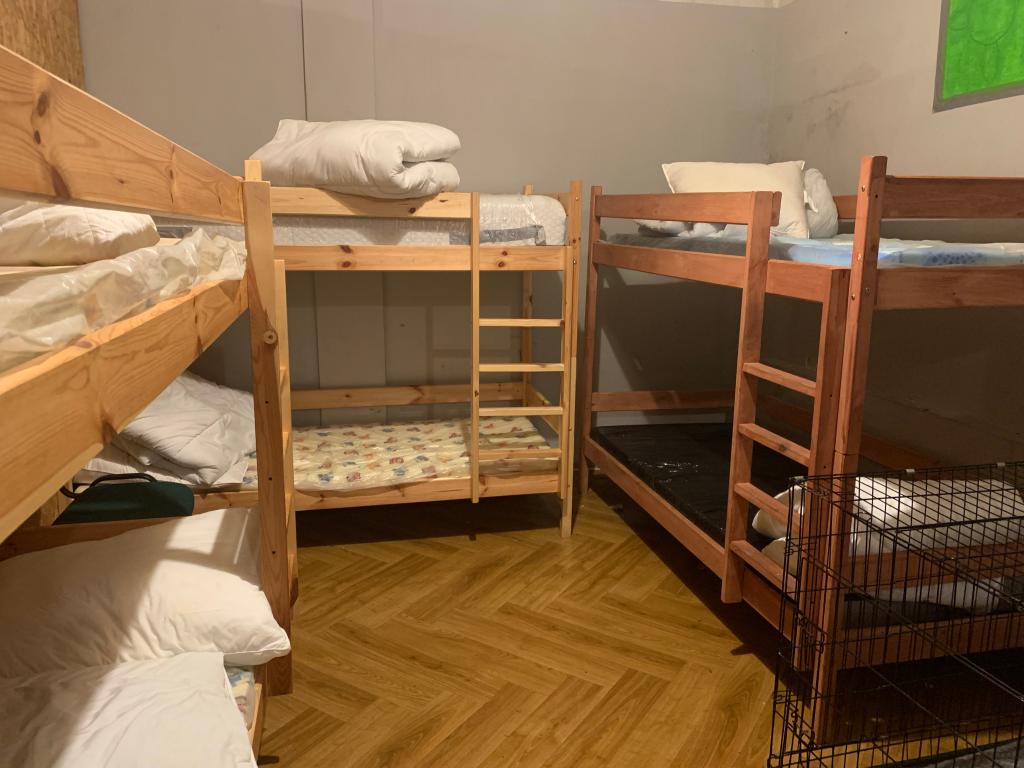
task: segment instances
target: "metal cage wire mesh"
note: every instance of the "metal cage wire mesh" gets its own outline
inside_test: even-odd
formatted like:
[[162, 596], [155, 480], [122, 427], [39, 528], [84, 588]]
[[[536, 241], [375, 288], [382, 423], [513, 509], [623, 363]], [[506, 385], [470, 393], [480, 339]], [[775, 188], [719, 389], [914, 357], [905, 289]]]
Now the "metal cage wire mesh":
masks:
[[943, 766], [1024, 766], [1024, 499], [1024, 462], [901, 472], [867, 476], [837, 475], [799, 479], [789, 493], [790, 511], [784, 566], [787, 593], [780, 624], [787, 637], [777, 668], [771, 766]]

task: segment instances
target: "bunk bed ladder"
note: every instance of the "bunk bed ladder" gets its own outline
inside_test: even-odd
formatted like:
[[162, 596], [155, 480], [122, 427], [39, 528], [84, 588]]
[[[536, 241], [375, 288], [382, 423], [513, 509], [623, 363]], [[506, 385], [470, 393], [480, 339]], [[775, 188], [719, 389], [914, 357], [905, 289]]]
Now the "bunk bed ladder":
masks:
[[[788, 505], [751, 483], [754, 443], [759, 444], [808, 468], [809, 474], [826, 474], [831, 471], [834, 454], [849, 275], [845, 269], [832, 270], [821, 303], [816, 379], [811, 380], [761, 362], [762, 339], [769, 258], [769, 232], [771, 221], [770, 193], [755, 193], [753, 201], [748, 236], [739, 335], [728, 502], [724, 543], [725, 556], [721, 597], [724, 602], [740, 602], [743, 597], [743, 580], [746, 569], [752, 570], [781, 590], [789, 591], [781, 568], [747, 540], [748, 510], [751, 505], [784, 525], [788, 519]], [[808, 448], [758, 424], [756, 420], [758, 382], [767, 382], [807, 397], [812, 401], [812, 423]]]
[[[564, 537], [572, 532], [572, 396], [576, 356], [575, 317], [577, 301], [576, 280], [581, 221], [578, 213], [583, 184], [574, 180], [567, 195], [559, 195], [568, 212], [565, 257], [559, 270], [562, 274], [561, 318], [537, 318], [532, 316], [532, 276], [530, 270], [523, 270], [523, 318], [481, 318], [480, 313], [480, 265], [479, 194], [472, 195], [471, 253], [472, 377], [471, 388], [470, 473], [472, 502], [478, 502], [481, 494], [480, 461], [552, 458], [558, 459], [558, 490], [562, 505], [560, 530]], [[480, 421], [480, 417], [522, 416], [542, 418], [557, 435], [558, 448], [480, 449]], [[480, 331], [489, 327], [517, 328], [524, 331], [519, 362], [480, 363]], [[519, 406], [481, 407], [481, 373], [522, 374], [522, 398]], [[532, 362], [533, 345], [530, 331], [536, 328], [558, 328], [562, 331], [560, 359], [557, 363]], [[530, 376], [536, 373], [558, 373], [561, 380], [559, 403], [555, 405], [530, 385]], [[523, 194], [533, 194], [532, 186], [526, 185]]]

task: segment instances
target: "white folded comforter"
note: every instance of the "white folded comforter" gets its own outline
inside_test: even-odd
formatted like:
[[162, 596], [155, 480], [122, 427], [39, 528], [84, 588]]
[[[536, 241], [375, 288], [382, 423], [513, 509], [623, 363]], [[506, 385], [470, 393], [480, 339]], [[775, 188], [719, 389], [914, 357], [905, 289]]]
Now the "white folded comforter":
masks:
[[189, 372], [177, 379], [116, 436], [104, 452], [87, 464], [78, 480], [84, 481], [106, 472], [145, 471], [160, 479], [173, 479], [193, 485], [212, 485], [226, 482], [237, 473], [236, 482], [240, 481], [250, 453], [255, 450], [255, 430], [252, 394], [211, 383]]
[[456, 189], [459, 183], [458, 171], [448, 160], [460, 147], [459, 137], [448, 129], [433, 124], [399, 121], [366, 120], [319, 122], [286, 119], [280, 121], [276, 136], [253, 154], [252, 159], [261, 160], [264, 179], [281, 186], [313, 186], [337, 192], [384, 198], [408, 198], [426, 196]]
[[[859, 517], [870, 519], [870, 524], [855, 518], [851, 527], [850, 556], [857, 556], [911, 549], [939, 549], [1008, 543], [1024, 540], [1024, 500], [1013, 486], [998, 481], [936, 480], [915, 481], [886, 478], [859, 477], [855, 483], [855, 503]], [[954, 607], [978, 613], [987, 613], [995, 608], [1003, 580], [996, 578], [919, 586], [881, 590], [875, 594], [882, 600], [897, 602], [926, 602]], [[762, 552], [783, 566], [787, 536], [786, 527], [759, 510], [752, 524], [755, 531], [775, 539]], [[793, 493], [793, 506], [801, 520], [804, 516], [805, 502], [804, 488], [796, 487], [777, 496], [780, 501], [787, 502]], [[794, 571], [795, 562], [790, 562], [790, 570]]]

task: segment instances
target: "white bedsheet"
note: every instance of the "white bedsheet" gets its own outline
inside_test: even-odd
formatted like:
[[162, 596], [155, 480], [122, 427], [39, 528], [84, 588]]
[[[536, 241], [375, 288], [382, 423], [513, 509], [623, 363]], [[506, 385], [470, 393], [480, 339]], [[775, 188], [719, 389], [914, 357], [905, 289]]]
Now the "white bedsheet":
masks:
[[255, 764], [244, 724], [228, 686], [222, 653], [186, 653], [170, 658], [46, 673], [25, 678], [0, 678], [0, 765], [21, 768], [163, 768], [252, 768]]
[[[274, 219], [275, 242], [282, 245], [459, 245], [469, 243], [469, 222], [440, 219], [399, 219], [317, 216], [276, 215]], [[515, 245], [560, 245], [566, 242], [566, 211], [556, 199], [542, 195], [496, 194], [482, 194], [480, 205], [481, 241], [486, 244]], [[244, 233], [240, 227], [202, 225], [208, 232], [221, 234], [234, 239], [244, 239]], [[164, 219], [159, 222], [164, 229], [175, 233], [182, 222]]]
[[239, 243], [198, 231], [179, 242], [142, 248], [114, 259], [98, 261], [67, 271], [6, 279], [0, 283], [0, 371], [13, 367], [36, 356], [68, 344], [84, 335], [117, 321], [139, 313], [159, 302], [188, 291], [199, 284], [219, 280], [239, 280], [245, 275], [245, 248]]

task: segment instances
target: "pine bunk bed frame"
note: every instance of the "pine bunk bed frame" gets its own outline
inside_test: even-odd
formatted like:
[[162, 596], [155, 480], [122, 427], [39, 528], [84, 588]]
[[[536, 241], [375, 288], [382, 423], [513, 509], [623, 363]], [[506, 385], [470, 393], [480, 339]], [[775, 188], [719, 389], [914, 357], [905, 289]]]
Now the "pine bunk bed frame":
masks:
[[[0, 189], [26, 198], [244, 224], [248, 256], [245, 279], [208, 282], [83, 337], [73, 343], [0, 374], [0, 418], [5, 436], [0, 452], [5, 477], [0, 512], [0, 557], [111, 536], [158, 520], [22, 528], [31, 515], [245, 311], [249, 311], [260, 479], [258, 503], [261, 529], [260, 584], [281, 627], [290, 632], [295, 576], [295, 534], [290, 485], [291, 460], [280, 430], [289, 415], [281, 396], [282, 353], [276, 330], [283, 317], [283, 269], [274, 266], [269, 217], [269, 184], [238, 179], [8, 50], [0, 46]], [[291, 691], [291, 659], [288, 655], [257, 669], [259, 704], [249, 736], [258, 755], [263, 698]]]
[[[583, 363], [581, 492], [587, 489], [590, 461], [722, 579], [721, 600], [728, 603], [746, 601], [778, 629], [789, 629], [787, 595], [793, 591], [781, 567], [747, 541], [748, 507], [756, 508], [786, 525], [789, 508], [750, 482], [754, 442], [808, 467], [808, 475], [855, 474], [865, 443], [862, 431], [871, 324], [874, 311], [992, 306], [1024, 306], [1024, 266], [903, 267], [879, 270], [877, 263], [881, 220], [1024, 218], [1024, 178], [887, 177], [885, 156], [866, 156], [861, 163], [857, 194], [835, 198], [841, 219], [854, 219], [853, 262], [847, 267], [769, 259], [769, 230], [778, 217], [780, 195], [766, 192], [700, 194], [605, 195], [599, 186], [592, 189]], [[742, 291], [736, 385], [733, 392], [630, 391], [602, 392], [594, 390], [597, 301], [601, 265], [735, 287]], [[732, 408], [732, 444], [724, 545], [712, 539], [593, 438], [594, 415], [605, 411], [726, 410]], [[603, 218], [725, 222], [749, 226], [745, 257], [624, 245], [600, 239]], [[816, 377], [812, 380], [766, 365], [760, 358], [765, 298], [769, 293], [821, 304]], [[803, 446], [757, 424], [758, 381], [770, 382], [813, 400], [809, 446]], [[916, 653], [911, 627], [875, 638], [866, 630], [844, 629], [837, 605], [818, 606], [829, 632], [862, 633], [871, 664], [907, 659]], [[985, 647], [957, 626], [967, 620], [944, 620], [951, 647], [958, 652], [1022, 647], [1024, 638], [993, 630]], [[803, 526], [817, 541], [832, 538], [832, 559], [848, 549], [850, 530], [835, 531], [828, 520], [794, 521], [794, 533]], [[870, 567], [897, 570], [901, 565], [879, 555]], [[848, 568], [866, 567], [866, 556], [846, 558]], [[833, 676], [842, 660], [830, 659], [822, 663]], [[816, 594], [832, 594], [826, 585], [815, 585]]]
[[[572, 524], [575, 386], [579, 255], [582, 224], [582, 181], [572, 181], [568, 192], [545, 194], [558, 200], [566, 211], [566, 243], [561, 245], [488, 245], [480, 243], [480, 194], [453, 191], [425, 198], [388, 200], [336, 193], [309, 187], [271, 187], [271, 214], [400, 219], [416, 218], [468, 221], [470, 232], [469, 245], [276, 245], [275, 252], [287, 271], [457, 271], [471, 274], [471, 302], [466, 322], [472, 324], [471, 381], [467, 384], [437, 384], [290, 390], [290, 408], [304, 410], [458, 403], [470, 403], [470, 477], [421, 480], [390, 487], [312, 492], [297, 490], [294, 497], [297, 510], [341, 508], [448, 500], [527, 494], [557, 493], [561, 501], [560, 533], [570, 535]], [[542, 418], [558, 436], [558, 447], [484, 451], [479, 444], [480, 416], [529, 416]], [[480, 316], [480, 280], [482, 272], [520, 272], [523, 278], [521, 318], [485, 318]], [[480, 330], [491, 326], [523, 330], [520, 362], [480, 363]], [[560, 318], [533, 318], [532, 272], [559, 272], [563, 273]], [[481, 472], [481, 460], [550, 458], [559, 460], [553, 471], [490, 475]], [[532, 361], [531, 330], [548, 327], [561, 329], [560, 359], [556, 362]], [[243, 503], [254, 492], [211, 489], [197, 489], [197, 503], [207, 509]], [[531, 375], [549, 373], [561, 376], [559, 403], [554, 404], [532, 384]], [[481, 383], [481, 374], [519, 374], [520, 380]], [[260, 162], [245, 161], [246, 178], [261, 179]], [[529, 184], [522, 193], [535, 194]], [[490, 408], [482, 403], [502, 403]]]

